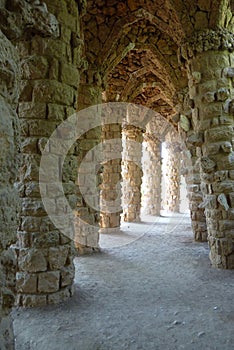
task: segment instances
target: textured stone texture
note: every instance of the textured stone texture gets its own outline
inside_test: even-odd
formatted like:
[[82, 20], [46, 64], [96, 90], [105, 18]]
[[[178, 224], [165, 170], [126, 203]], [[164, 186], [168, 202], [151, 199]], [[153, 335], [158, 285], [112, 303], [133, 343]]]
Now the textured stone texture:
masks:
[[[19, 52], [22, 77], [20, 84], [19, 114], [20, 120], [22, 141], [21, 146], [22, 158], [18, 188], [19, 187], [22, 207], [18, 232], [18, 241], [16, 251], [18, 262], [17, 282], [18, 296], [17, 301], [19, 305], [28, 306], [42, 305], [48, 303], [62, 300], [71, 295], [74, 272], [72, 259], [73, 255], [72, 245], [69, 239], [56, 229], [48, 217], [40, 198], [39, 185], [39, 170], [41, 155], [47, 140], [58, 125], [75, 111], [77, 95], [77, 87], [79, 83], [79, 73], [73, 47], [71, 41], [75, 34], [79, 32], [79, 18], [78, 9], [74, 1], [63, 1], [63, 8], [60, 1], [47, 2], [48, 9], [44, 3], [40, 5], [38, 18], [34, 18], [32, 24], [34, 28], [40, 20], [40, 24], [34, 29], [34, 35], [26, 35], [18, 39], [16, 46]], [[63, 180], [65, 194], [69, 202], [75, 203], [78, 199], [77, 187], [74, 183], [76, 178], [76, 170], [75, 155], [70, 152], [66, 158], [63, 170]], [[53, 174], [47, 174], [46, 181], [55, 187], [54, 193], [56, 193]], [[59, 207], [60, 199], [51, 198], [51, 202]], [[32, 14], [36, 11], [38, 5], [34, 4]], [[64, 268], [68, 272], [64, 283]], [[70, 15], [70, 6], [73, 6], [73, 11]], [[29, 16], [26, 10], [25, 17]], [[21, 2], [16, 6], [22, 6]], [[69, 187], [73, 187], [72, 192]]]
[[14, 338], [12, 328], [11, 319], [9, 315], [10, 309], [14, 303], [15, 293], [15, 278], [16, 262], [13, 254], [9, 247], [9, 245], [16, 242], [17, 214], [19, 207], [19, 199], [16, 190], [13, 186], [18, 172], [19, 160], [18, 150], [19, 146], [19, 125], [16, 110], [20, 75], [18, 67], [19, 63], [19, 58], [15, 49], [0, 29], [0, 124], [0, 199], [1, 203], [0, 218], [0, 346], [1, 350], [9, 350], [13, 349]]
[[[99, 126], [84, 133], [80, 137], [77, 141], [79, 152], [78, 163], [77, 161], [78, 167], [88, 152], [90, 151], [89, 156], [86, 160], [86, 167], [81, 174], [79, 169], [78, 185], [83, 194], [89, 192], [90, 188], [98, 193], [100, 191], [99, 186], [101, 181], [100, 176], [100, 172], [93, 168], [95, 157], [93, 149], [101, 140], [101, 118], [100, 109], [98, 106], [102, 101], [102, 90], [103, 92], [101, 77], [97, 71], [85, 71], [81, 77], [81, 82], [78, 91], [78, 99], [77, 110], [80, 111], [91, 106], [95, 106], [91, 113], [86, 111], [85, 114], [87, 125], [94, 120]], [[97, 200], [96, 195], [89, 194], [90, 205], [86, 202], [84, 197], [77, 206], [76, 215], [77, 219], [75, 223], [75, 245], [81, 255], [99, 250], [99, 232], [100, 212], [97, 208]], [[93, 171], [96, 173], [95, 182], [90, 185], [87, 181], [87, 174]], [[95, 111], [95, 116], [93, 116], [93, 111]]]
[[123, 162], [122, 166], [123, 188], [123, 220], [127, 222], [140, 222], [141, 198], [141, 191], [142, 175], [143, 175], [141, 163], [142, 159], [142, 147], [143, 137], [142, 130], [134, 126], [128, 125], [123, 127]]
[[[233, 2], [201, 1], [151, 1], [101, 2], [66, 0], [41, 1], [33, 0], [2, 0], [1, 4], [0, 69], [1, 86], [0, 97], [0, 152], [1, 176], [0, 195], [1, 199], [0, 224], [1, 285], [0, 295], [0, 349], [9, 349], [13, 348], [13, 338], [10, 324], [9, 311], [14, 299], [14, 286], [18, 290], [17, 304], [27, 306], [34, 306], [57, 302], [71, 296], [74, 271], [72, 260], [73, 255], [71, 242], [53, 226], [44, 209], [40, 196], [38, 173], [42, 151], [48, 138], [59, 124], [77, 110], [101, 103], [105, 91], [105, 101], [121, 101], [137, 103], [152, 109], [179, 131], [187, 147], [184, 168], [188, 189], [193, 230], [196, 240], [206, 240], [207, 234], [211, 250], [210, 256], [213, 266], [225, 268], [234, 268], [233, 231], [234, 179], [233, 126], [234, 107], [233, 84], [234, 69]], [[86, 179], [93, 162], [93, 152], [89, 164], [77, 183], [77, 167], [89, 150], [101, 141], [101, 127], [86, 133], [71, 149], [65, 161], [62, 177], [65, 194], [77, 217], [89, 224], [90, 228], [84, 230], [77, 219], [75, 240], [78, 251], [98, 251], [100, 212], [94, 205], [89, 206], [80, 193], [82, 188], [88, 185]], [[142, 131], [130, 126], [124, 130], [124, 152], [128, 160], [123, 163], [124, 220], [135, 221], [140, 220], [141, 194], [141, 153]], [[104, 165], [101, 190], [104, 198], [114, 196], [112, 185], [120, 180], [120, 160]], [[101, 226], [119, 226], [120, 213], [113, 215], [102, 215]], [[21, 199], [21, 205], [17, 244], [14, 248], [15, 256], [9, 249], [10, 244], [15, 242], [18, 205], [16, 189]], [[112, 137], [108, 132], [119, 135], [120, 130], [104, 130], [104, 139]], [[53, 174], [47, 174], [56, 194], [57, 184], [53, 180]], [[174, 188], [169, 197], [177, 199], [178, 185]], [[135, 140], [139, 145], [134, 149], [128, 145], [128, 140]], [[60, 209], [60, 199], [55, 196], [51, 200]], [[18, 148], [21, 153], [21, 165], [18, 173]], [[158, 186], [153, 179], [150, 187], [153, 192]], [[100, 185], [100, 173], [96, 174], [96, 186]], [[178, 174], [171, 174], [176, 186]], [[157, 134], [166, 134], [167, 128], [159, 130]], [[169, 208], [176, 209], [175, 201]], [[56, 146], [52, 145], [52, 149], [56, 154]], [[101, 119], [97, 108], [97, 119]]]
[[142, 209], [145, 214], [152, 215], [160, 215], [161, 205], [161, 145], [160, 141], [148, 133], [144, 133], [143, 154], [143, 158], [142, 162], [143, 168], [143, 173], [142, 186], [144, 190], [142, 197]]
[[179, 212], [180, 202], [180, 187], [181, 165], [181, 156], [180, 152], [176, 151], [173, 145], [167, 144], [166, 145], [168, 152], [168, 157], [166, 167], [166, 177], [165, 181], [166, 185], [165, 204], [165, 208], [163, 209], [173, 212]]
[[[120, 182], [122, 177], [121, 174], [122, 147], [121, 143], [122, 133], [122, 126], [119, 124], [109, 124], [102, 126], [102, 140], [104, 144], [104, 159], [110, 159], [103, 164], [101, 190], [100, 195], [101, 215], [100, 222], [101, 232], [103, 233], [107, 232], [108, 233], [113, 232], [115, 228], [119, 228], [120, 226], [122, 208], [121, 207], [121, 186]], [[117, 142], [116, 147], [115, 144], [114, 138]], [[110, 142], [109, 144], [108, 139]]]
[[[227, 32], [221, 30], [216, 33], [210, 32], [205, 33], [205, 36], [210, 43], [209, 50], [205, 52], [203, 45], [197, 53], [197, 47], [199, 47], [199, 41], [203, 37], [203, 33], [195, 39], [193, 48], [195, 55], [191, 57], [189, 61], [190, 65], [189, 75], [190, 95], [194, 99], [195, 107], [198, 111], [199, 115], [199, 123], [196, 124], [196, 131], [204, 133], [204, 142], [199, 150], [201, 174], [201, 188], [204, 199], [203, 204], [205, 211], [208, 233], [208, 239], [210, 247], [210, 258], [213, 266], [225, 268], [234, 268], [233, 261], [234, 252], [233, 247], [233, 238], [230, 232], [232, 225], [231, 202], [229, 202], [229, 193], [232, 192], [232, 181], [229, 170], [231, 171], [233, 162], [232, 157], [233, 120], [230, 112], [230, 108], [225, 108], [226, 104], [230, 103], [229, 96], [233, 96], [233, 88], [230, 77], [223, 78], [223, 72], [229, 67], [231, 54], [227, 49], [233, 49], [233, 37]], [[204, 99], [204, 95], [213, 92], [215, 97], [213, 101]], [[199, 81], [193, 81], [194, 72], [200, 72], [200, 77]], [[214, 44], [214, 35], [219, 39], [219, 43]], [[229, 220], [224, 226], [224, 220]], [[195, 86], [197, 93], [194, 93]]]

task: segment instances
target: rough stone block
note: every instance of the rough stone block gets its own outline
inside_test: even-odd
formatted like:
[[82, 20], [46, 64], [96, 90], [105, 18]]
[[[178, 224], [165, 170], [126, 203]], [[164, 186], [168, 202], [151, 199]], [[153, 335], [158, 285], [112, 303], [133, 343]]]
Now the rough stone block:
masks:
[[32, 274], [25, 272], [17, 272], [16, 275], [16, 284], [17, 292], [20, 293], [27, 293], [31, 294], [36, 293], [37, 289], [37, 276], [36, 274]]
[[48, 304], [57, 304], [66, 300], [72, 296], [73, 292], [73, 288], [71, 287], [67, 287], [61, 290], [56, 293], [49, 294], [48, 297]]
[[29, 122], [28, 120], [29, 130], [29, 135], [32, 136], [42, 136], [47, 137], [51, 136], [51, 135], [56, 128], [57, 124], [54, 122], [39, 120], [30, 120]]
[[227, 155], [224, 152], [223, 157], [218, 158], [217, 161], [217, 168], [221, 170], [225, 169], [226, 170], [230, 170], [234, 169], [234, 152], [232, 152]]
[[58, 271], [49, 271], [41, 273], [38, 276], [38, 292], [43, 293], [51, 293], [56, 292], [59, 290], [60, 272]]
[[37, 56], [35, 55], [36, 56], [31, 56], [26, 58], [22, 60], [21, 64], [22, 78], [32, 80], [37, 79], [41, 79], [46, 78], [48, 71], [48, 63], [46, 58], [41, 56]]
[[20, 249], [19, 251], [18, 264], [20, 270], [22, 271], [33, 272], [46, 271], [47, 269], [47, 261], [45, 257], [45, 255], [42, 250], [35, 249], [35, 248], [30, 249], [24, 248], [26, 249]]
[[54, 270], [62, 268], [66, 263], [69, 251], [69, 246], [62, 246], [58, 247], [51, 247], [49, 250], [49, 265], [51, 270]]
[[63, 63], [61, 63], [61, 69], [60, 67], [61, 73], [61, 79], [62, 83], [73, 86], [75, 88], [77, 88], [79, 83], [79, 78], [80, 78], [78, 69], [76, 67], [69, 64]]
[[34, 248], [46, 248], [59, 245], [60, 239], [60, 237], [59, 232], [55, 231], [51, 231], [53, 232], [40, 233], [42, 232], [35, 232], [31, 233], [31, 243]]
[[64, 106], [55, 104], [50, 104], [49, 102], [48, 107], [48, 119], [50, 120], [61, 121], [65, 120], [66, 116]]
[[233, 128], [230, 126], [222, 126], [222, 127], [210, 129], [205, 132], [205, 141], [208, 142], [212, 142], [225, 141], [232, 140], [233, 132]]
[[45, 38], [38, 36], [32, 40], [32, 52], [35, 54], [42, 55], [47, 57], [56, 58], [60, 60], [64, 59], [65, 61], [67, 58], [66, 47], [66, 43], [61, 41], [62, 40], [56, 40], [49, 38]]
[[74, 89], [71, 87], [55, 80], [49, 81], [51, 80], [44, 80], [40, 81], [36, 81], [34, 86], [33, 93], [33, 98], [35, 102], [39, 102], [58, 103], [64, 105], [73, 105], [74, 99]]
[[233, 230], [234, 233], [234, 221], [232, 220], [220, 220], [219, 223], [219, 229], [222, 231], [228, 231]]
[[20, 118], [29, 119], [35, 119], [33, 118], [40, 119], [45, 119], [46, 117], [46, 104], [44, 103], [25, 102], [20, 102], [19, 105], [18, 110], [18, 114]]
[[229, 180], [229, 181], [227, 180], [225, 181], [223, 181], [215, 183], [212, 184], [212, 188], [215, 193], [225, 193], [234, 192], [234, 181]]
[[75, 271], [74, 265], [69, 265], [71, 266], [61, 268], [61, 287], [66, 287], [64, 286], [72, 285], [74, 277]]

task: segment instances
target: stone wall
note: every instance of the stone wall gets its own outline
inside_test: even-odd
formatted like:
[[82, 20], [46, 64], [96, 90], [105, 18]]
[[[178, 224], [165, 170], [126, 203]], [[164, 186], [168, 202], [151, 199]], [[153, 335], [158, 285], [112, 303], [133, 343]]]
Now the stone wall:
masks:
[[16, 261], [13, 253], [9, 248], [10, 244], [15, 243], [16, 239], [17, 219], [17, 213], [19, 209], [19, 199], [14, 184], [18, 172], [19, 158], [18, 150], [19, 148], [19, 125], [16, 110], [18, 99], [19, 71], [19, 58], [15, 49], [5, 35], [0, 30], [0, 126], [0, 197], [1, 201], [0, 220], [0, 350], [9, 350], [13, 349], [14, 338], [9, 313], [15, 298], [15, 277]]

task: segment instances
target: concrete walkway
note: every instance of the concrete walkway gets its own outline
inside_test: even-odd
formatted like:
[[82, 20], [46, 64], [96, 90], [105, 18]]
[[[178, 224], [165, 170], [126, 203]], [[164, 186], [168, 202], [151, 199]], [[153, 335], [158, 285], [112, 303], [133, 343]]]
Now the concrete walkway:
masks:
[[17, 309], [13, 313], [17, 350], [174, 350], [180, 349], [193, 350], [233, 350], [234, 314], [234, 271], [212, 269], [208, 257], [208, 247], [206, 243], [194, 243], [188, 215], [178, 214], [172, 217], [145, 218], [142, 224], [124, 224], [122, 236], [116, 232], [112, 242], [109, 236], [101, 237], [102, 253], [75, 259], [76, 269], [75, 296], [64, 304], [28, 310]]

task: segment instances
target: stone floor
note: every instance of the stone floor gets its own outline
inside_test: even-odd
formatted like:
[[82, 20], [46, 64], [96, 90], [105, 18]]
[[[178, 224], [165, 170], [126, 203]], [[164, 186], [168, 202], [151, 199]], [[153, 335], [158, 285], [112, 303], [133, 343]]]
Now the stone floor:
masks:
[[17, 309], [13, 312], [17, 350], [152, 350], [175, 350], [179, 349], [194, 350], [228, 350], [233, 349], [234, 315], [233, 293], [234, 289], [234, 271], [212, 269], [208, 257], [208, 248], [206, 243], [194, 243], [187, 213], [178, 215], [157, 218], [147, 217], [142, 224], [126, 224], [122, 227], [123, 233], [115, 233], [112, 242], [109, 236], [101, 236], [102, 253], [83, 257], [76, 258], [76, 280], [74, 297], [65, 303], [60, 305], [27, 310]]

